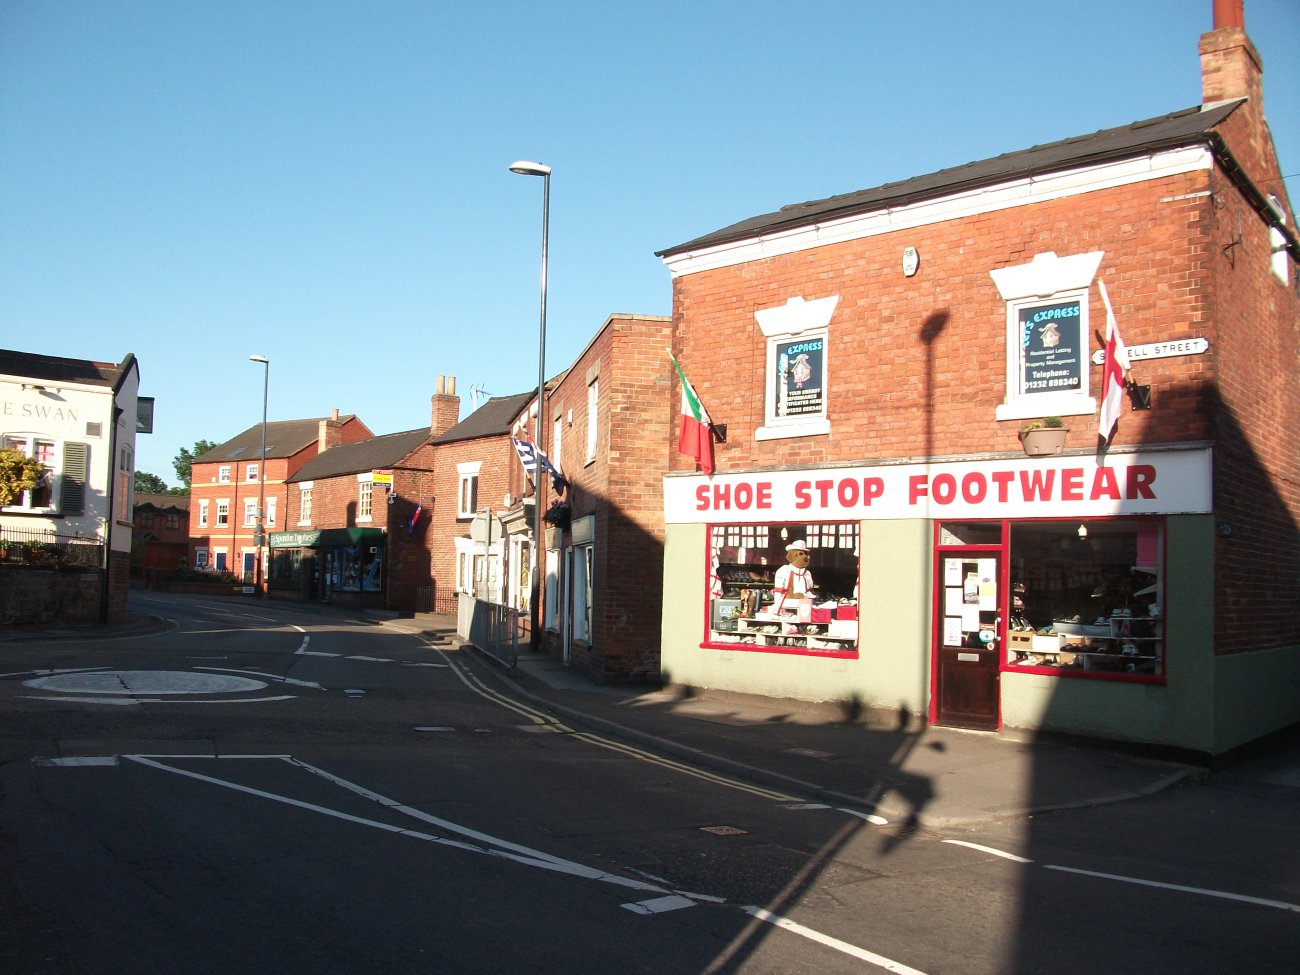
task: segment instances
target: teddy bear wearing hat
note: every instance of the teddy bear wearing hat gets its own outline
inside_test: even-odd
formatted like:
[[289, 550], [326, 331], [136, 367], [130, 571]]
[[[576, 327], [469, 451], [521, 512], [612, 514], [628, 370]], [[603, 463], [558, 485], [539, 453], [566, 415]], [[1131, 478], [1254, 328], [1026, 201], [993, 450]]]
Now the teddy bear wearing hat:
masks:
[[798, 613], [805, 600], [810, 600], [814, 584], [812, 576], [808, 568], [811, 558], [806, 542], [797, 539], [786, 546], [787, 564], [780, 567], [775, 574], [773, 591], [775, 599], [771, 610], [774, 614], [791, 613]]

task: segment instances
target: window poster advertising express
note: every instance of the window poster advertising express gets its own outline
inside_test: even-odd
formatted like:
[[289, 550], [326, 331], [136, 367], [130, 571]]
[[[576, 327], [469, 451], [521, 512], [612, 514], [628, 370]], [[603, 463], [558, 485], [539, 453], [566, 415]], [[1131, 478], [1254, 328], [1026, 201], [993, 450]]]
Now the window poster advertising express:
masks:
[[1020, 308], [1019, 315], [1023, 353], [1023, 388], [1025, 393], [1057, 392], [1081, 389], [1082, 363], [1080, 317], [1080, 302], [1076, 301]]
[[778, 343], [776, 347], [777, 367], [777, 417], [793, 417], [822, 414], [823, 409], [823, 397], [822, 378], [824, 374], [824, 338], [817, 338]]

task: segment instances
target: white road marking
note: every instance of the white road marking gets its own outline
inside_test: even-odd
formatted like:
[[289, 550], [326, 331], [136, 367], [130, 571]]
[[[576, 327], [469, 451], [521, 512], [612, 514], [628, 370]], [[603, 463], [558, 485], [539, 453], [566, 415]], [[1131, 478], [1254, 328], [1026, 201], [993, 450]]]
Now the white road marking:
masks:
[[38, 669], [20, 672], [0, 674], [0, 679], [23, 676], [44, 676], [71, 673], [93, 673], [110, 669], [105, 666], [96, 668], [71, 668], [49, 669]]
[[874, 825], [881, 826], [889, 825], [889, 820], [879, 815], [855, 809], [842, 807], [836, 807], [839, 811], [862, 819]]
[[307, 764], [290, 759], [291, 763], [376, 802], [389, 809], [437, 826], [447, 831], [481, 841], [481, 845], [408, 829], [373, 820], [195, 772], [173, 767], [139, 754], [121, 756], [127, 760], [163, 771], [257, 797], [263, 798], [352, 823], [411, 838], [475, 853], [507, 859], [523, 865], [636, 890], [666, 895], [672, 892], [661, 887], [593, 868], [476, 831], [422, 812], [355, 785]]
[[1209, 889], [1166, 883], [1055, 865], [1045, 864], [1046, 869], [1143, 886], [1213, 897], [1295, 912], [1300, 912], [1300, 904], [1262, 898]]
[[620, 906], [634, 913], [646, 915], [663, 913], [695, 906], [695, 902], [688, 898], [673, 894], [638, 902], [625, 903]]
[[79, 767], [102, 766], [115, 766], [119, 764], [117, 756], [86, 756], [82, 757], [35, 758], [31, 761], [33, 765], [39, 767]]
[[352, 655], [347, 657], [345, 659], [372, 662], [395, 662], [390, 658], [382, 658], [360, 655]]
[[[144, 704], [169, 704], [182, 703], [182, 699], [168, 698], [118, 697], [95, 698], [64, 694], [59, 696], [35, 695], [23, 695], [24, 699], [125, 706], [132, 706]], [[225, 704], [262, 703], [296, 699], [294, 695], [278, 695], [265, 697], [230, 699], [183, 699], [185, 705], [210, 704]]]
[[130, 696], [137, 697], [144, 694], [163, 695], [186, 695], [259, 691], [267, 687], [266, 681], [221, 673], [225, 668], [200, 667], [196, 670], [215, 672], [198, 674], [188, 671], [114, 670], [63, 674], [33, 678], [23, 682], [25, 686], [36, 690], [99, 695]]
[[297, 686], [318, 689], [324, 689], [322, 685], [316, 682], [306, 681], [264, 673], [260, 671], [210, 667], [197, 667], [196, 670], [213, 671], [225, 673], [231, 673], [250, 674], [270, 681]]
[[1011, 853], [987, 846], [960, 840], [950, 839], [944, 839], [943, 843], [961, 846], [1020, 863], [1031, 863], [1035, 861]]
[[752, 916], [780, 928], [853, 957], [877, 966], [896, 975], [925, 975], [925, 973], [883, 956], [827, 935], [755, 906], [744, 908]]
[[898, 975], [927, 975], [922, 971], [915, 969], [876, 953], [822, 933], [759, 907], [746, 907], [745, 913], [794, 934], [810, 940], [871, 964]]

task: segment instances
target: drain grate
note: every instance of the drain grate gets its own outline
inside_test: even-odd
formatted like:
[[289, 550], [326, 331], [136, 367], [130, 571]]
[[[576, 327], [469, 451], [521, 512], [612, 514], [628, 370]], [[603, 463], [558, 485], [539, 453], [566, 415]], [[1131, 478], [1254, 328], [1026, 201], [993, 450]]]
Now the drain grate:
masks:
[[722, 836], [749, 835], [745, 830], [733, 826], [719, 825], [717, 826], [711, 826], [701, 827], [701, 830], [715, 835]]

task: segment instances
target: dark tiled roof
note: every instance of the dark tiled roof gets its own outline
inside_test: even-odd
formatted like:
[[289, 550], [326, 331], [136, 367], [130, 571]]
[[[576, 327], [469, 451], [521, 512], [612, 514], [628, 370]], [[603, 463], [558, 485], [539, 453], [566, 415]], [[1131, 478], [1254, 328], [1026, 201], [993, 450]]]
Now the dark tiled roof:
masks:
[[134, 364], [134, 356], [128, 354], [120, 364], [58, 357], [7, 350], [0, 350], [0, 374], [36, 379], [51, 382], [62, 382], [115, 387], [123, 376]]
[[395, 467], [411, 453], [430, 441], [431, 435], [427, 428], [380, 436], [366, 440], [341, 444], [330, 448], [307, 461], [288, 481], [298, 482]]
[[462, 421], [434, 440], [435, 445], [504, 434], [508, 434], [519, 415], [537, 395], [535, 391], [502, 397], [493, 397]]
[[146, 507], [161, 511], [172, 509], [184, 512], [189, 511], [190, 499], [189, 495], [164, 495], [135, 492], [133, 498], [133, 507], [137, 509]]
[[783, 207], [780, 211], [757, 216], [656, 253], [661, 257], [751, 238], [778, 231], [913, 203], [1040, 174], [1111, 161], [1184, 146], [1209, 143], [1211, 133], [1242, 101], [1238, 100], [1207, 107], [1200, 107], [1035, 147], [869, 189]]
[[[266, 424], [266, 457], [271, 458], [282, 458], [291, 457], [318, 439], [320, 422], [331, 418], [324, 417], [282, 421], [271, 421]], [[260, 423], [194, 459], [194, 463], [248, 462], [260, 459], [262, 443], [262, 428]], [[354, 416], [342, 416], [339, 421], [351, 420]]]

